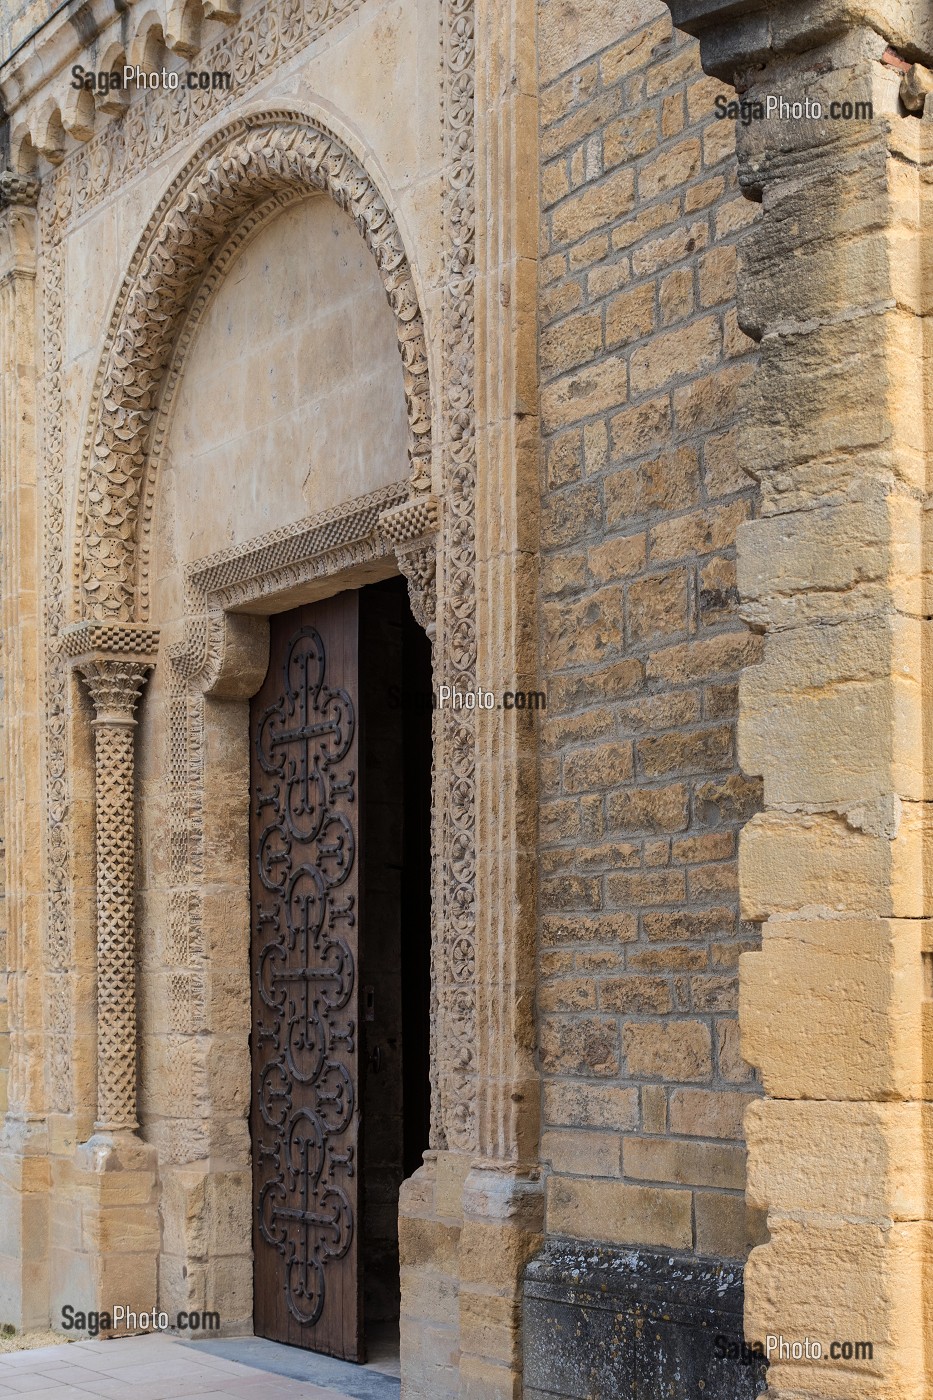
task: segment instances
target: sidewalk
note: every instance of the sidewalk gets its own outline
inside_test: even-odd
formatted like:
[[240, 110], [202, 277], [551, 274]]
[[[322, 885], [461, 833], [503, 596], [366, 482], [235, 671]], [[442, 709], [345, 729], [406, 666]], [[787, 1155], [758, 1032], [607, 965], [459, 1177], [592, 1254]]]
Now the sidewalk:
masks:
[[173, 1337], [149, 1335], [124, 1339], [85, 1341], [0, 1355], [0, 1397], [29, 1396], [31, 1400], [160, 1400], [341, 1400], [348, 1396], [361, 1400], [398, 1400], [398, 1378], [371, 1367], [356, 1367], [253, 1338], [206, 1342], [184, 1342]]

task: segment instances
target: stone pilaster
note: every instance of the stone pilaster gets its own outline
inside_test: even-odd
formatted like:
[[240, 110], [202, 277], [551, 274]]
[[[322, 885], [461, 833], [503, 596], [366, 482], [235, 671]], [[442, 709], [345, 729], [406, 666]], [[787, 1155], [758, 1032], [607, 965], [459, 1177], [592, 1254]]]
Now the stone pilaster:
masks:
[[[540, 1083], [535, 1064], [535, 976], [537, 821], [537, 719], [535, 713], [501, 708], [477, 723], [477, 1029], [479, 1158], [464, 1179], [459, 1257], [460, 1396], [467, 1400], [503, 1400], [521, 1395], [522, 1356], [521, 1301], [523, 1270], [544, 1236], [544, 1190], [538, 1166]], [[539, 454], [537, 368], [538, 110], [533, 3], [516, 0], [504, 5], [480, 0], [476, 7], [477, 239], [476, 332], [477, 488], [476, 494], [477, 672], [479, 683], [495, 693], [539, 689], [538, 640], [533, 624], [538, 586]]]
[[[44, 959], [40, 943], [42, 920], [37, 904], [41, 873], [25, 854], [35, 846], [28, 829], [40, 821], [41, 777], [38, 764], [28, 762], [38, 749], [38, 716], [26, 697], [39, 697], [39, 678], [29, 663], [35, 653], [39, 603], [35, 553], [29, 546], [38, 531], [40, 510], [37, 496], [35, 400], [36, 354], [35, 304], [37, 182], [3, 172], [0, 176], [0, 389], [3, 421], [10, 429], [4, 433], [0, 466], [2, 593], [4, 708], [3, 714], [6, 860], [5, 903], [7, 922], [7, 987], [11, 1005], [10, 1027], [9, 1112], [12, 1120], [42, 1117], [47, 1109], [43, 1070], [42, 1012]], [[24, 888], [24, 872], [35, 873], [34, 890]]]
[[[476, 717], [476, 999], [470, 1063], [454, 1067], [476, 1075], [477, 1152], [437, 1151], [405, 1187], [401, 1202], [403, 1371], [406, 1397], [502, 1400], [521, 1394], [521, 1283], [524, 1267], [543, 1237], [543, 1189], [537, 1166], [540, 1085], [535, 1067], [534, 988], [537, 728], [534, 713], [497, 709]], [[482, 0], [475, 7], [476, 79], [476, 255], [475, 300], [476, 508], [475, 512], [477, 685], [494, 692], [539, 688], [534, 618], [537, 583], [538, 467], [536, 300], [537, 288], [537, 100], [533, 4], [520, 0], [501, 5]], [[464, 588], [455, 553], [444, 586]], [[399, 554], [400, 566], [412, 580], [412, 566]], [[451, 638], [448, 652], [455, 655], [463, 639]]]
[[8, 999], [8, 1103], [0, 1149], [0, 1316], [19, 1328], [48, 1322], [49, 1246], [48, 1086], [45, 1029], [45, 1000], [48, 987], [40, 860], [43, 802], [39, 703], [41, 680], [38, 667], [41, 602], [35, 541], [40, 529], [35, 402], [37, 353], [35, 312], [37, 236], [35, 206], [38, 182], [6, 172], [0, 173], [0, 420], [6, 426], [0, 444], [0, 595], [2, 611], [3, 718], [2, 723], [6, 946], [4, 991]]
[[764, 811], [744, 829], [740, 855], [743, 913], [763, 923], [763, 949], [741, 959], [742, 1052], [760, 1071], [766, 1094], [747, 1114], [750, 1201], [767, 1209], [770, 1241], [752, 1252], [746, 1271], [746, 1334], [753, 1340], [871, 1343], [872, 1357], [777, 1356], [769, 1372], [769, 1394], [801, 1400], [852, 1395], [917, 1400], [926, 1395], [931, 1267], [929, 1012], [923, 965], [930, 948], [929, 596], [924, 504], [929, 490], [927, 328], [932, 293], [922, 250], [928, 219], [933, 127], [898, 106], [899, 67], [887, 44], [909, 59], [929, 55], [933, 34], [925, 7], [894, 3], [730, 4], [674, 0], [674, 20], [700, 37], [705, 67], [740, 84], [747, 105], [775, 97], [802, 109], [738, 127], [740, 179], [764, 209], [740, 248], [739, 314], [742, 327], [760, 343], [760, 365], [745, 398], [743, 458], [761, 484], [762, 516], [739, 531], [739, 583], [746, 619], [765, 635], [764, 660], [742, 678], [739, 753], [746, 772], [764, 776]]

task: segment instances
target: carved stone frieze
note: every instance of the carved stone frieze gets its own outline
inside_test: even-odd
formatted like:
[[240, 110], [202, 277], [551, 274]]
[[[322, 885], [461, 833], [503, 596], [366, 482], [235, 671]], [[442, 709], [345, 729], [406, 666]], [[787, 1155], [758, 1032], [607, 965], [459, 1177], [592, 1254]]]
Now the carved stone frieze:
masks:
[[244, 15], [234, 27], [197, 53], [200, 69], [231, 76], [230, 89], [218, 87], [208, 91], [153, 89], [136, 95], [120, 121], [108, 123], [101, 132], [69, 157], [48, 178], [50, 215], [62, 228], [81, 218], [105, 199], [115, 186], [125, 185], [151, 167], [152, 163], [183, 143], [197, 142], [198, 132], [229, 109], [243, 103], [252, 89], [304, 48], [310, 46], [362, 8], [367, 0], [267, 0]]

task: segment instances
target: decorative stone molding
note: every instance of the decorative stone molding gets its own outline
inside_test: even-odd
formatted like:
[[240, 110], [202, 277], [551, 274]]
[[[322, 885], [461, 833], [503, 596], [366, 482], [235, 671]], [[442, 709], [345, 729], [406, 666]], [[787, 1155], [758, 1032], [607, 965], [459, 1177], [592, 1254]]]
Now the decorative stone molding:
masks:
[[361, 559], [366, 548], [372, 558], [389, 553], [392, 537], [383, 527], [387, 510], [408, 504], [408, 484], [399, 481], [290, 525], [281, 527], [244, 544], [220, 551], [190, 565], [186, 571], [186, 612], [189, 617], [230, 610], [311, 582], [312, 578], [333, 573]]
[[0, 209], [18, 206], [35, 207], [38, 200], [40, 185], [37, 179], [19, 174], [5, 169], [0, 174]]
[[114, 315], [102, 369], [95, 390], [81, 486], [82, 502], [77, 564], [78, 607], [82, 615], [125, 622], [137, 616], [137, 574], [140, 518], [151, 432], [167, 362], [180, 327], [211, 258], [235, 232], [254, 206], [282, 190], [292, 199], [322, 190], [352, 217], [377, 262], [396, 321], [408, 416], [412, 491], [421, 493], [430, 487], [431, 418], [426, 345], [422, 317], [405, 252], [394, 219], [368, 174], [330, 132], [295, 114], [277, 113], [245, 119], [213, 142], [176, 181], [144, 235]]
[[[446, 680], [467, 691], [477, 684], [475, 500], [477, 475], [475, 301], [476, 255], [475, 0], [442, 0], [442, 94], [444, 161], [442, 373], [439, 395], [441, 444], [438, 490], [444, 502], [439, 549], [437, 640], [434, 657], [443, 659]], [[478, 1146], [477, 1099], [478, 1074], [476, 996], [476, 728], [474, 711], [448, 709], [435, 722], [434, 830], [443, 832], [432, 922], [438, 930], [433, 968], [437, 1012], [431, 1062], [437, 1066], [438, 1086], [432, 1097], [431, 1147], [471, 1154]]]
[[61, 640], [61, 652], [76, 665], [82, 657], [103, 655], [115, 658], [122, 656], [154, 656], [158, 648], [159, 630], [144, 625], [123, 623], [113, 624], [85, 621], [63, 629]]
[[137, 704], [154, 659], [141, 657], [128, 660], [124, 651], [117, 655], [93, 652], [75, 656], [72, 662], [85, 681], [94, 706], [95, 776], [96, 930], [97, 956], [97, 1118], [94, 1130], [104, 1133], [133, 1132], [138, 1128], [136, 1093], [137, 1054], [136, 999], [134, 730]]

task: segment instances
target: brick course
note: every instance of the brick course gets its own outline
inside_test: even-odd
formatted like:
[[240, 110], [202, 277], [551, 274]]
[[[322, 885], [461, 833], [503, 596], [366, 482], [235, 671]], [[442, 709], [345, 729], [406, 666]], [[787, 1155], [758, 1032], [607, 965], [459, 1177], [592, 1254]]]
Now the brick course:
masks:
[[[735, 742], [738, 671], [758, 658], [758, 641], [737, 618], [734, 549], [737, 527], [755, 511], [756, 490], [736, 459], [735, 416], [738, 389], [755, 368], [754, 346], [737, 330], [735, 237], [756, 213], [737, 188], [732, 124], [713, 118], [718, 84], [702, 74], [695, 44], [673, 33], [666, 11], [596, 53], [565, 49], [548, 0], [542, 0], [540, 376], [544, 447], [542, 481], [541, 672], [550, 696], [541, 719], [539, 1050], [544, 1082], [542, 1158], [551, 1164], [547, 1226], [560, 1232], [742, 1257], [761, 1226], [745, 1209], [742, 1113], [758, 1086], [740, 1053], [736, 1015], [738, 953], [757, 944], [757, 929], [738, 920], [736, 832], [759, 805], [759, 786], [738, 771]], [[582, 60], [565, 72], [566, 53]]]

